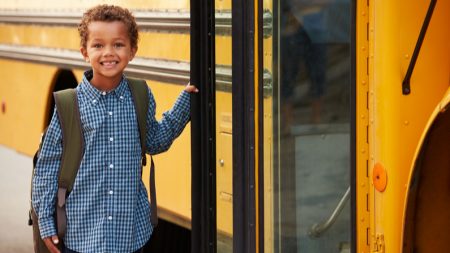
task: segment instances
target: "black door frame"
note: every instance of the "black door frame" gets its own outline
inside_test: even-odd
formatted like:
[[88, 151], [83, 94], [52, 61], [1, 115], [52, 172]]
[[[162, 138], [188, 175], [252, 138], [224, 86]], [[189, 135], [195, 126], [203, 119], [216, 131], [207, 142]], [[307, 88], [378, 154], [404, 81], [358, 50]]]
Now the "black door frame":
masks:
[[192, 217], [191, 226], [191, 252], [200, 253], [211, 253], [216, 252], [217, 239], [216, 230], [216, 162], [215, 98], [215, 39], [214, 0], [208, 0], [204, 1], [196, 0], [191, 0], [190, 16], [191, 20], [190, 43], [191, 51], [190, 78], [191, 82], [199, 88], [200, 92], [191, 96], [191, 159], [192, 163], [191, 174]]
[[255, 147], [255, 61], [255, 15], [254, 10], [256, 1], [252, 0], [243, 1], [239, 0], [232, 0], [232, 85], [233, 143], [233, 253], [239, 253], [256, 252], [256, 227], [255, 162], [255, 149], [260, 147]]

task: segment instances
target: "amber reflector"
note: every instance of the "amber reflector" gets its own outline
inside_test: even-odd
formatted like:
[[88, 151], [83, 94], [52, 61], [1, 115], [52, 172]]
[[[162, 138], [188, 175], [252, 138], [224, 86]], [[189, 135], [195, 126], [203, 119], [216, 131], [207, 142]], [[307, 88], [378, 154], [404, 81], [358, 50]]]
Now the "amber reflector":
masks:
[[387, 174], [385, 168], [380, 163], [376, 163], [373, 170], [373, 183], [375, 187], [379, 192], [383, 192], [386, 188], [387, 184]]

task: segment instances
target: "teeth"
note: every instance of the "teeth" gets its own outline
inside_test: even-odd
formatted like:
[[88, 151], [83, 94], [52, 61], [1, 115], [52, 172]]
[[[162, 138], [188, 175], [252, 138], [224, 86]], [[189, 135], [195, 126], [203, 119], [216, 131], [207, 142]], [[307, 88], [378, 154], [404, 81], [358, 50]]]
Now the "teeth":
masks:
[[101, 64], [106, 65], [108, 66], [117, 64], [117, 61], [114, 61], [110, 62], [104, 62]]

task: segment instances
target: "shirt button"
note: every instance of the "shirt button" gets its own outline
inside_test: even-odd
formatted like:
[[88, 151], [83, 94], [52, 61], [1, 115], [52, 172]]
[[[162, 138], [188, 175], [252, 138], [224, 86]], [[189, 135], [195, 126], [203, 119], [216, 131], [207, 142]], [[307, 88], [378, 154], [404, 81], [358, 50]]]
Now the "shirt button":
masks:
[[110, 163], [109, 168], [114, 168], [114, 166], [115, 165], [111, 164]]
[[108, 216], [108, 220], [112, 220], [113, 217], [112, 216]]
[[111, 137], [108, 139], [112, 142], [114, 139], [115, 138]]
[[95, 104], [95, 103], [98, 101], [94, 99], [94, 100], [91, 102]]
[[108, 112], [108, 113], [111, 117], [113, 114], [113, 112]]
[[105, 90], [104, 92], [103, 90], [102, 95], [105, 96], [106, 94]]
[[110, 189], [109, 194], [112, 195], [113, 193], [112, 189], [111, 191]]
[[119, 97], [121, 101], [122, 100], [125, 98], [122, 96]]

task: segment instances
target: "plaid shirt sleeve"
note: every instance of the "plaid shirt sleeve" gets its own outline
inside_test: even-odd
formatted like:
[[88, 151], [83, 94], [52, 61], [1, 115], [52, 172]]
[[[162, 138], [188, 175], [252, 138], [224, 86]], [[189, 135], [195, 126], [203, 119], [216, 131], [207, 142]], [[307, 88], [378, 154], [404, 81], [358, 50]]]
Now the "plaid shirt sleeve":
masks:
[[169, 149], [174, 140], [179, 136], [190, 119], [190, 95], [188, 92], [184, 91], [180, 94], [172, 109], [164, 113], [163, 114], [163, 118], [158, 122], [155, 117], [156, 105], [154, 97], [150, 89], [149, 90], [149, 106], [147, 120], [148, 130], [146, 138], [147, 146], [147, 153], [154, 155], [155, 154], [161, 153]]
[[54, 215], [58, 180], [58, 171], [60, 166], [62, 151], [62, 134], [57, 114], [55, 109], [51, 122], [47, 130], [38, 158], [34, 174], [32, 187], [32, 205], [36, 212], [38, 219], [40, 232], [42, 239], [56, 234], [54, 219]]

